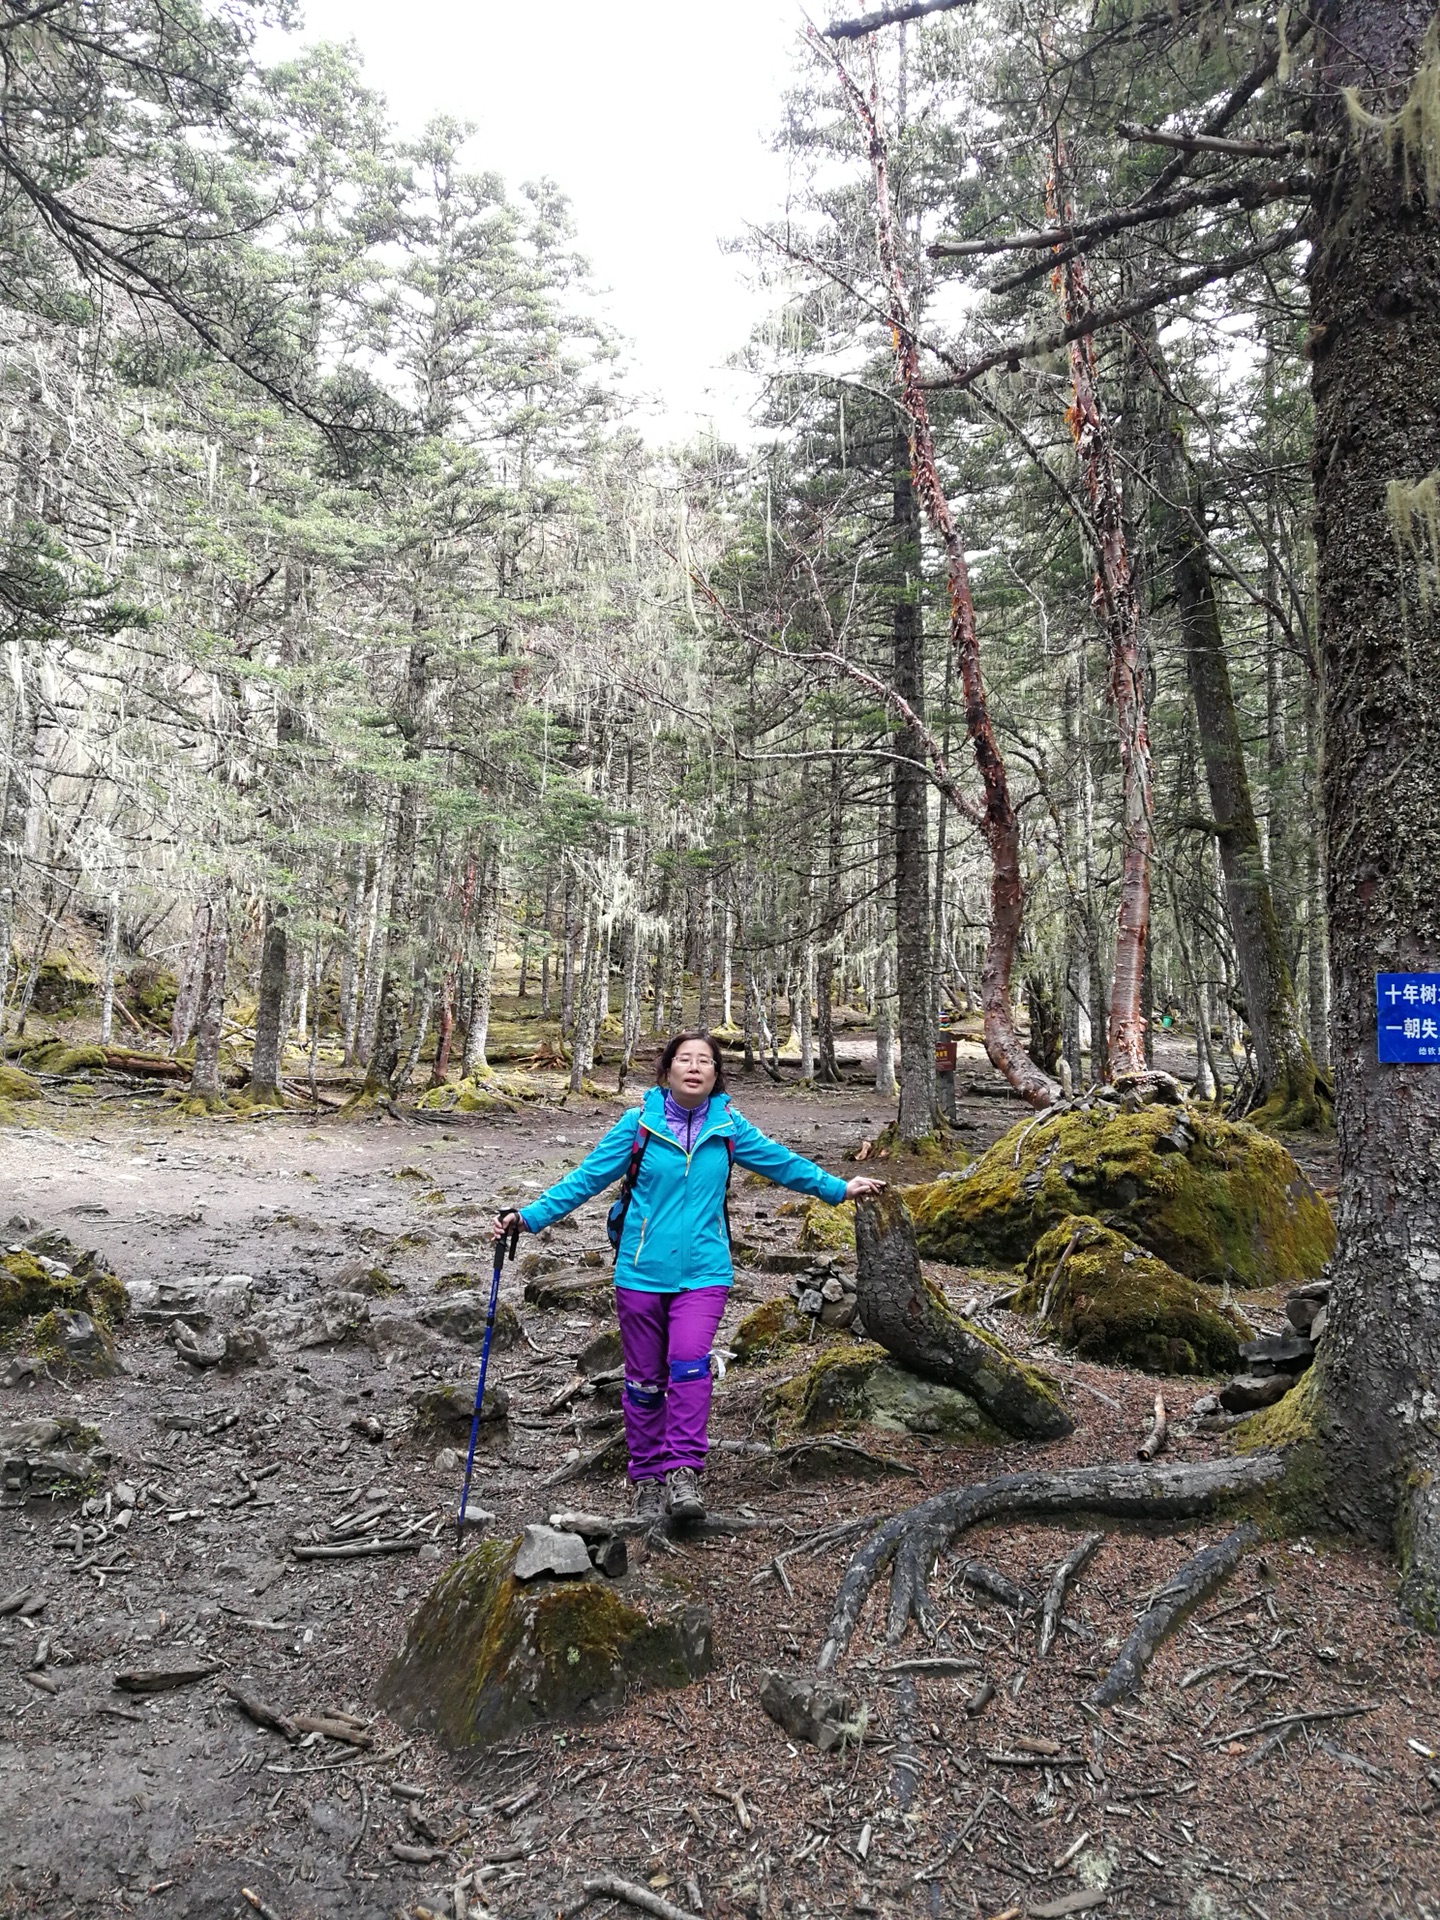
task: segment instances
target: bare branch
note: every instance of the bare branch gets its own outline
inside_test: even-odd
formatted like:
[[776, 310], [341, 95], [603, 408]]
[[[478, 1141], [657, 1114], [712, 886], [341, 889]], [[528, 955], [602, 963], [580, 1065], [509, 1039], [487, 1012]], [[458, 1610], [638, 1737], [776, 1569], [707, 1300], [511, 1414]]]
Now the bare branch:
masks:
[[962, 6], [974, 4], [974, 0], [902, 0], [901, 4], [881, 7], [861, 16], [832, 24], [821, 31], [827, 39], [858, 39], [887, 26], [906, 22], [942, 12], [955, 10]]
[[941, 356], [956, 369], [951, 375], [924, 382], [927, 391], [966, 389], [983, 374], [1000, 366], [1016, 372], [1023, 361], [1041, 358], [1091, 334], [1117, 326], [1172, 301], [1186, 297], [1212, 283], [1232, 277], [1276, 253], [1302, 243], [1309, 236], [1299, 224], [1288, 227], [1256, 247], [1228, 256], [1118, 306], [1092, 310], [1063, 328], [1008, 344], [966, 365], [957, 365], [949, 353]]
[[1168, 220], [1186, 212], [1231, 204], [1251, 209], [1284, 198], [1308, 198], [1314, 187], [1309, 175], [1298, 174], [1265, 180], [1244, 178], [1198, 189], [1103, 216], [1088, 223], [1059, 225], [1040, 231], [1002, 238], [981, 238], [951, 241], [940, 240], [926, 250], [933, 259], [989, 256], [1012, 251], [1066, 248], [1067, 252], [1044, 264], [1047, 270], [1079, 250], [1135, 226]]
[[1120, 121], [1115, 130], [1122, 138], [1135, 143], [1162, 146], [1185, 154], [1214, 153], [1230, 157], [1277, 160], [1298, 158], [1305, 152], [1304, 143], [1299, 141], [1274, 142], [1233, 140], [1205, 134], [1181, 134]]

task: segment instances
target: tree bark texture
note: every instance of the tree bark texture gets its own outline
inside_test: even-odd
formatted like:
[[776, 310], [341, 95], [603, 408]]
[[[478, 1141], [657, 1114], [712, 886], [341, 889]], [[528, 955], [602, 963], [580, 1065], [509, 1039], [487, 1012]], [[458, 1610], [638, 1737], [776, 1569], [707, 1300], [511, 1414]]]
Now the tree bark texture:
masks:
[[1325, 796], [1340, 1192], [1329, 1329], [1318, 1366], [1327, 1490], [1334, 1517], [1372, 1537], [1395, 1540], [1402, 1558], [1402, 1596], [1419, 1622], [1440, 1628], [1440, 1118], [1440, 1065], [1378, 1065], [1375, 970], [1440, 970], [1440, 594], [1421, 588], [1425, 557], [1403, 540], [1396, 493], [1440, 472], [1440, 212], [1425, 191], [1433, 155], [1401, 157], [1383, 133], [1355, 126], [1341, 94], [1351, 86], [1370, 112], [1392, 114], [1434, 89], [1431, 0], [1327, 0], [1318, 9], [1318, 130], [1340, 143], [1317, 188], [1315, 248], [1310, 269], [1318, 608], [1324, 684]]
[[286, 997], [287, 946], [284, 905], [273, 901], [266, 903], [250, 1088], [251, 1097], [256, 1103], [280, 1104], [279, 1086], [283, 1017]]
[[204, 979], [206, 949], [212, 909], [209, 901], [200, 901], [195, 905], [191, 931], [179, 976], [176, 996], [171, 1019], [171, 1050], [178, 1053], [194, 1032]]
[[208, 1105], [218, 1105], [222, 1099], [219, 1072], [219, 1050], [222, 1032], [226, 984], [228, 932], [224, 902], [218, 899], [210, 903], [207, 917], [195, 1034], [195, 1050], [189, 1090], [192, 1097], [202, 1100]]
[[898, 1190], [888, 1188], [875, 1199], [856, 1202], [857, 1306], [867, 1333], [912, 1372], [967, 1393], [1002, 1431], [1027, 1439], [1055, 1439], [1069, 1434], [1074, 1428], [1054, 1383], [1036, 1370], [1019, 1365], [1000, 1345], [951, 1310], [941, 1293], [923, 1275], [910, 1214]]
[[[837, 61], [836, 68], [866, 145], [875, 185], [877, 249], [886, 292], [902, 409], [908, 418], [910, 463], [916, 495], [946, 558], [950, 644], [961, 686], [967, 732], [982, 784], [981, 830], [991, 859], [989, 931], [982, 977], [984, 1039], [988, 1057], [1019, 1094], [1034, 1106], [1049, 1106], [1059, 1097], [1060, 1088], [1030, 1061], [1015, 1027], [1010, 982], [1022, 932], [1025, 898], [1019, 821], [1010, 796], [1007, 773], [989, 716], [964, 544], [939, 481], [932, 430], [920, 370], [919, 348], [901, 268], [890, 199], [888, 156], [878, 117], [878, 84], [873, 77], [868, 100]], [[811, 43], [823, 50], [819, 36], [810, 30]], [[902, 1035], [902, 1099], [905, 1067]]]
[[1143, 346], [1169, 415], [1160, 432], [1157, 504], [1162, 544], [1170, 567], [1226, 897], [1229, 920], [1255, 1054], [1262, 1101], [1271, 1103], [1274, 1120], [1289, 1126], [1311, 1125], [1319, 1118], [1315, 1066], [1303, 1028], [1261, 846], [1213, 576], [1202, 533], [1203, 505], [1185, 450], [1182, 424], [1168, 401], [1168, 379], [1162, 351], [1152, 331]]
[[[390, 890], [385, 930], [376, 1033], [367, 1064], [366, 1091], [393, 1094], [395, 1077], [401, 1063], [399, 991], [395, 975], [408, 947], [420, 799], [419, 787], [412, 774], [403, 779], [397, 796]], [[411, 767], [422, 758], [424, 710], [428, 684], [429, 647], [419, 630], [424, 626], [424, 614], [417, 607], [413, 621], [415, 632], [407, 653], [405, 677], [394, 719], [404, 741], [403, 761]]]
[[[936, 1112], [929, 905], [928, 786], [921, 743], [912, 727], [902, 727], [896, 732], [893, 791], [897, 1011], [900, 1052], [898, 1129], [901, 1139], [917, 1139], [933, 1131]], [[897, 434], [893, 451], [892, 561], [894, 686], [920, 718], [924, 716], [924, 638], [921, 596], [921, 524], [907, 435]]]
[[[1110, 669], [1109, 688], [1118, 737], [1124, 816], [1121, 881], [1109, 1015], [1110, 1071], [1117, 1077], [1145, 1072], [1147, 1025], [1143, 998], [1150, 915], [1150, 858], [1153, 829], [1150, 749], [1141, 662], [1139, 608], [1124, 524], [1123, 499], [1110, 424], [1099, 395], [1093, 337], [1087, 334], [1069, 345], [1073, 400], [1067, 415], [1087, 497], [1094, 536], [1096, 569], [1093, 603], [1106, 636]], [[1092, 304], [1085, 258], [1077, 254], [1059, 267], [1053, 279], [1067, 325], [1089, 312]], [[1063, 179], [1063, 151], [1057, 134], [1051, 183], [1052, 210], [1062, 219], [1070, 217]]]

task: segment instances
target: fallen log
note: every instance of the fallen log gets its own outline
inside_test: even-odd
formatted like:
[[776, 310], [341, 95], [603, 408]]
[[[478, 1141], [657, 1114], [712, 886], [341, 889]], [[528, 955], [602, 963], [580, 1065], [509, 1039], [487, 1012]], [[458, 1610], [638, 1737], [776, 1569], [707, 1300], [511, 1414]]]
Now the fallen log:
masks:
[[955, 1313], [921, 1269], [911, 1216], [899, 1191], [888, 1187], [877, 1197], [856, 1202], [857, 1308], [867, 1333], [912, 1373], [967, 1393], [1002, 1431], [1024, 1439], [1045, 1440], [1068, 1436], [1074, 1425], [1054, 1380], [1018, 1361], [994, 1338]]
[[278, 1732], [291, 1741], [300, 1739], [301, 1727], [280, 1711], [269, 1706], [241, 1683], [227, 1682], [224, 1691], [255, 1724]]
[[1109, 1672], [1089, 1694], [1090, 1704], [1097, 1707], [1110, 1706], [1135, 1691], [1160, 1645], [1176, 1630], [1191, 1610], [1206, 1598], [1234, 1571], [1246, 1550], [1258, 1537], [1258, 1528], [1248, 1519], [1219, 1542], [1194, 1555], [1155, 1598], [1132, 1630]]
[[1153, 1423], [1137, 1449], [1137, 1457], [1143, 1461], [1151, 1461], [1166, 1447], [1168, 1436], [1168, 1416], [1162, 1391], [1156, 1390]]

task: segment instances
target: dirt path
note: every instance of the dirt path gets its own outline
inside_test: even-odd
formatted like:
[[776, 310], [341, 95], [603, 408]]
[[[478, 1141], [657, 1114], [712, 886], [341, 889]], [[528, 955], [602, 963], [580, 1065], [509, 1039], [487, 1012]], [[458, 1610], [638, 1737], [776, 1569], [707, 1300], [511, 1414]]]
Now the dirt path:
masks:
[[[850, 1671], [872, 1714], [862, 1750], [832, 1757], [789, 1744], [755, 1699], [767, 1666], [814, 1660], [846, 1548], [787, 1562], [788, 1591], [768, 1568], [776, 1535], [686, 1545], [666, 1566], [713, 1606], [716, 1670], [688, 1690], [643, 1696], [601, 1725], [536, 1733], [459, 1762], [376, 1715], [372, 1695], [417, 1599], [447, 1561], [458, 1466], [409, 1434], [408, 1397], [419, 1384], [472, 1377], [477, 1350], [416, 1323], [443, 1275], [486, 1269], [488, 1212], [570, 1166], [619, 1109], [598, 1102], [432, 1126], [295, 1120], [173, 1122], [148, 1105], [94, 1109], [77, 1100], [48, 1107], [42, 1125], [0, 1132], [0, 1224], [16, 1239], [31, 1219], [105, 1251], [128, 1282], [243, 1272], [274, 1326], [272, 1364], [231, 1375], [192, 1372], [155, 1328], [126, 1330], [122, 1377], [0, 1393], [0, 1424], [56, 1413], [93, 1422], [112, 1458], [101, 1488], [131, 1484], [139, 1499], [129, 1531], [84, 1536], [75, 1502], [3, 1497], [0, 1588], [44, 1596], [43, 1610], [0, 1620], [0, 1913], [250, 1916], [246, 1886], [282, 1918], [555, 1914], [593, 1870], [618, 1873], [710, 1915], [973, 1914], [1078, 1911], [1231, 1917], [1396, 1916], [1440, 1920], [1440, 1720], [1436, 1647], [1399, 1621], [1381, 1559], [1312, 1542], [1272, 1545], [1166, 1649], [1135, 1706], [1100, 1722], [1077, 1705], [1152, 1589], [1216, 1528], [1154, 1542], [1113, 1535], [1074, 1591], [1072, 1632], [1040, 1663], [1030, 1629], [936, 1577], [954, 1636], [974, 1646], [975, 1672], [945, 1679], [884, 1676], [864, 1630]], [[1154, 1382], [1042, 1355], [1063, 1379], [1080, 1429], [1057, 1447], [972, 1450], [884, 1435], [909, 1477], [794, 1485], [766, 1462], [720, 1452], [707, 1475], [712, 1503], [749, 1506], [805, 1537], [837, 1518], [888, 1511], [935, 1488], [1027, 1465], [1127, 1456], [1144, 1424]], [[538, 1485], [583, 1435], [540, 1410], [600, 1321], [522, 1309], [531, 1339], [493, 1362], [513, 1417], [486, 1439], [475, 1490], [507, 1532], [563, 1503], [618, 1509], [619, 1477]], [[862, 1087], [806, 1096], [759, 1081], [736, 1091], [750, 1117], [832, 1168], [887, 1116]], [[296, 1561], [292, 1548], [359, 1503], [384, 1504], [389, 1527], [434, 1516], [419, 1552], [332, 1562]], [[370, 1325], [339, 1347], [298, 1345], [319, 1298], [355, 1263], [384, 1266], [398, 1290], [369, 1298]], [[221, 1689], [239, 1676], [287, 1713], [353, 1713], [375, 1742], [361, 1750], [315, 1735], [298, 1748], [244, 1719]], [[983, 1530], [966, 1551], [1040, 1586], [1079, 1531], [1016, 1525]], [[735, 1368], [717, 1393], [715, 1436], [740, 1441], [760, 1431], [762, 1376]], [[114, 1673], [184, 1659], [220, 1668], [212, 1678], [149, 1698], [116, 1690]], [[737, 1183], [733, 1216], [743, 1239], [789, 1243], [774, 1195]], [[598, 1204], [550, 1246], [573, 1261], [603, 1243]], [[1285, 1714], [1341, 1711], [1270, 1747], [1246, 1728]], [[978, 1098], [964, 1110], [978, 1147], [1014, 1117], [1007, 1102]], [[1072, 1764], [1011, 1764], [1023, 1738], [1056, 1740]], [[748, 1271], [733, 1313], [787, 1283]], [[990, 1297], [995, 1277], [940, 1272], [946, 1284]], [[999, 1691], [979, 1718], [962, 1712], [983, 1677]], [[44, 1639], [48, 1690], [25, 1678]], [[1216, 1442], [1180, 1438], [1176, 1457], [1199, 1457]]]

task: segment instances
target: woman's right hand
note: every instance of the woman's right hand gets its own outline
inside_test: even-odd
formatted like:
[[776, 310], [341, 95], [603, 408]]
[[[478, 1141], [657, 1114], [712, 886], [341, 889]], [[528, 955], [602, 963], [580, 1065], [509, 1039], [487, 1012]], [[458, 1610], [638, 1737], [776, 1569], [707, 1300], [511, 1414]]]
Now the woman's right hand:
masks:
[[496, 1216], [492, 1223], [493, 1237], [497, 1242], [514, 1229], [524, 1231], [524, 1222], [518, 1210], [509, 1209]]

